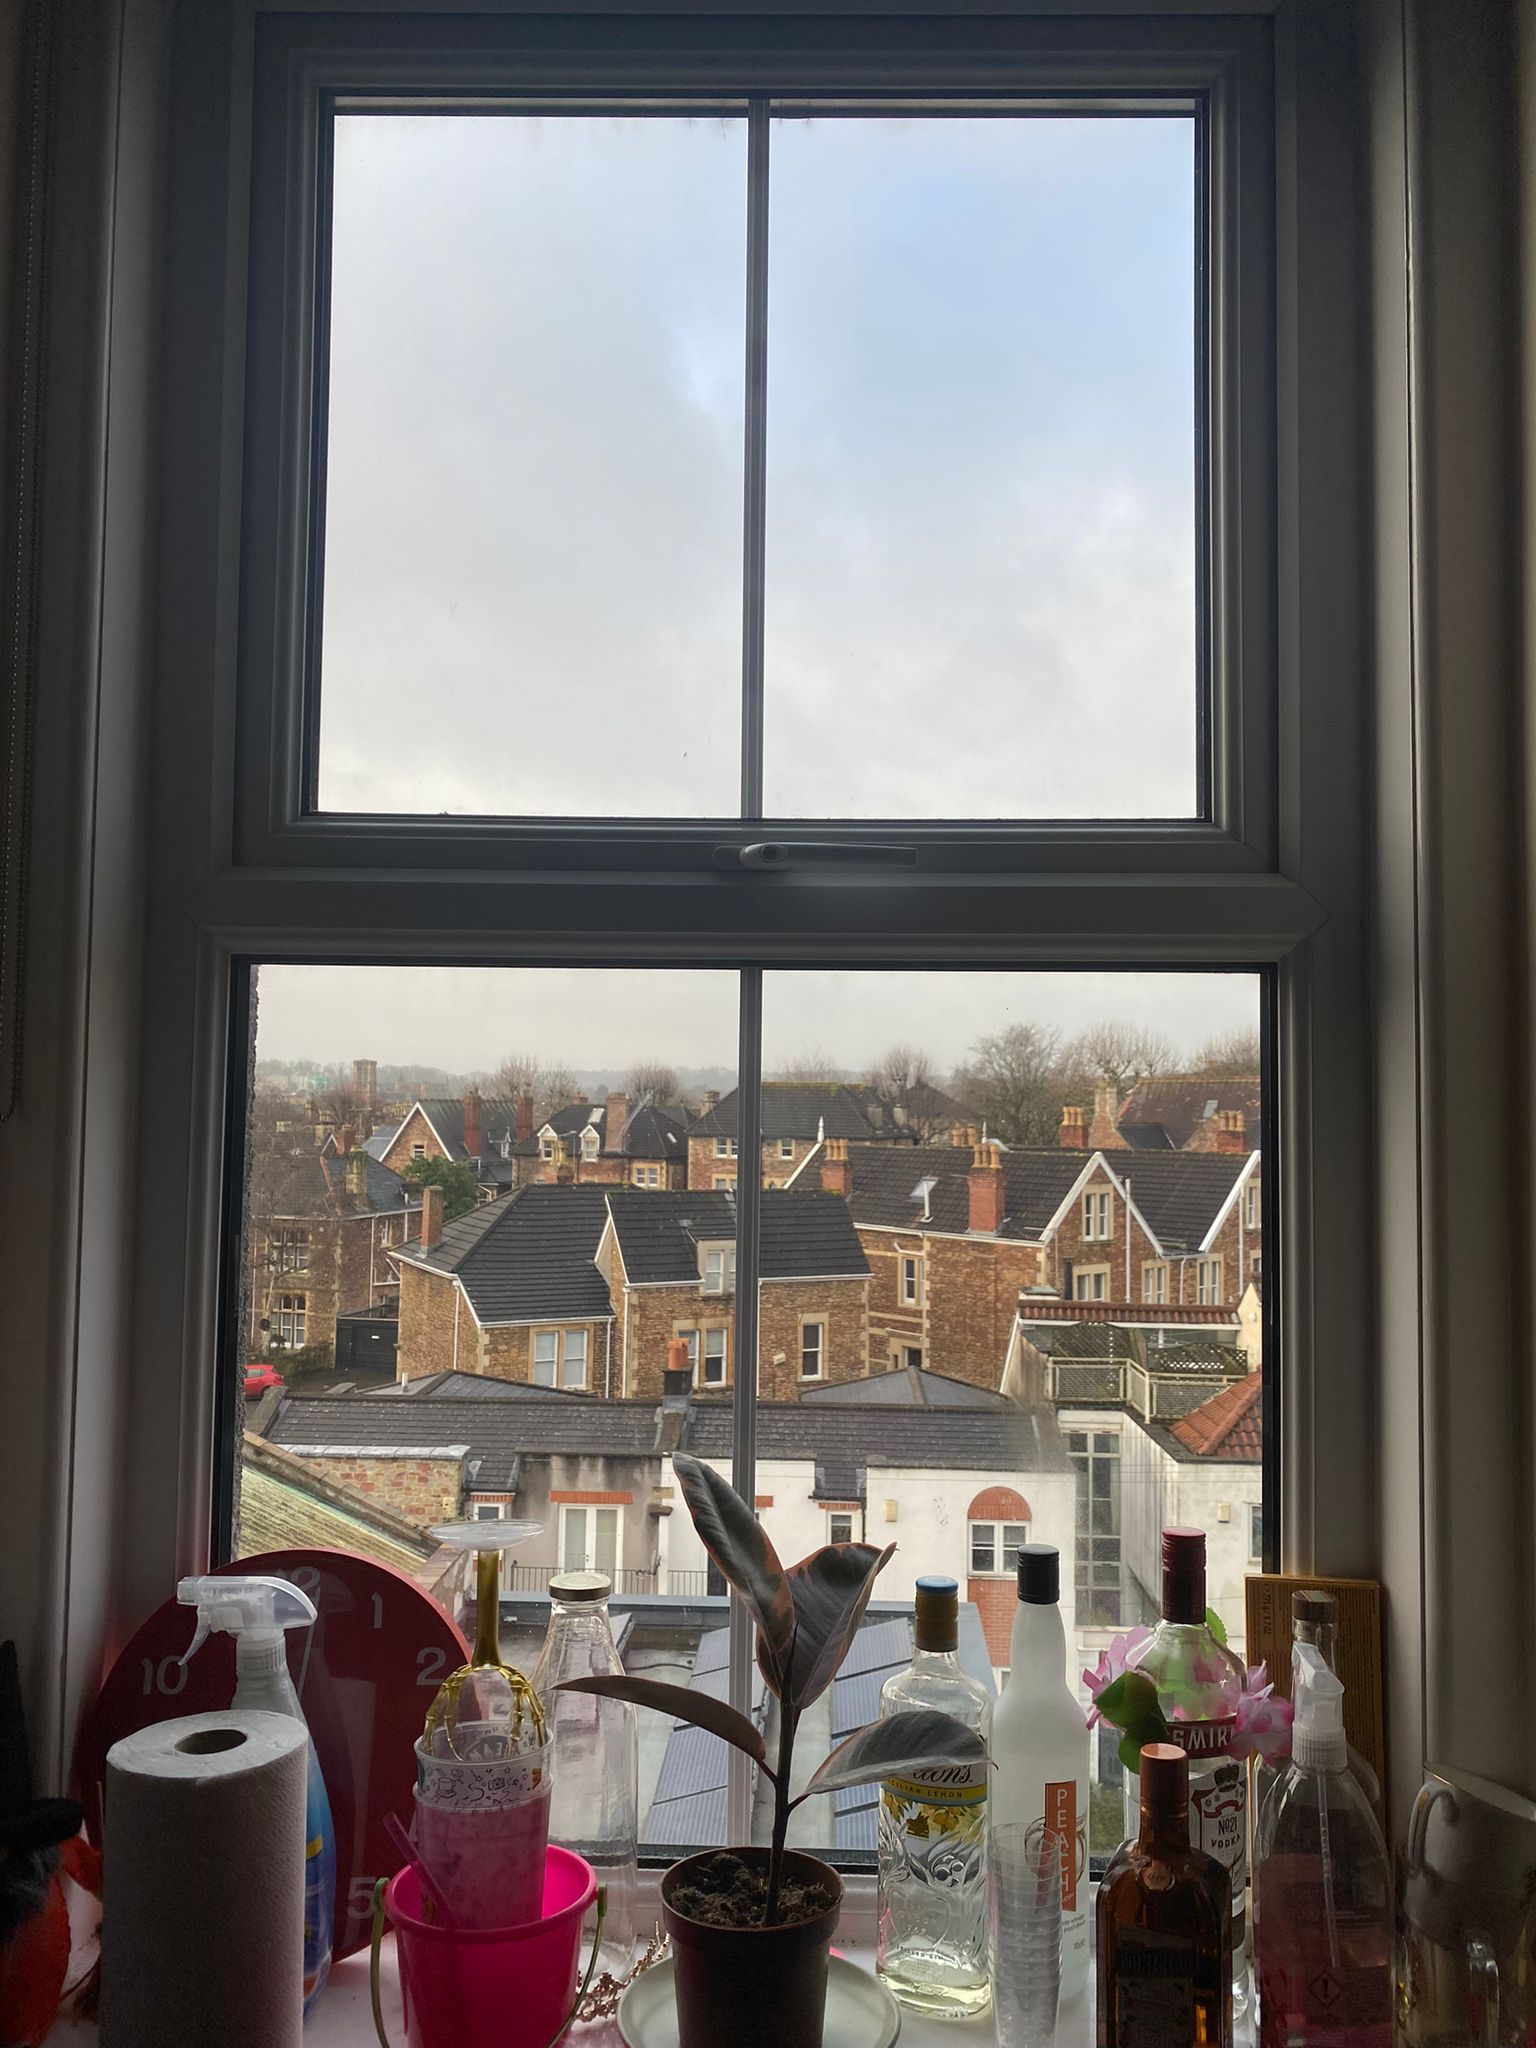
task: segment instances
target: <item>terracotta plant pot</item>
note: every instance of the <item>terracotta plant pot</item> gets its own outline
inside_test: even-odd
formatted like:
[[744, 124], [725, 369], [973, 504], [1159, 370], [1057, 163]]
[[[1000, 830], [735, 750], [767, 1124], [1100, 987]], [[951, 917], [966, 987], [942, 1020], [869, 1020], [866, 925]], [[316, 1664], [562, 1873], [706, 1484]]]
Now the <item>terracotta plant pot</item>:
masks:
[[[832, 1896], [832, 1904], [812, 1918], [787, 1926], [733, 1928], [707, 1924], [679, 1912], [671, 1901], [677, 1887], [693, 1881], [718, 1852], [711, 1851], [677, 1862], [661, 1881], [663, 1920], [673, 1948], [680, 2048], [821, 2048], [828, 1972], [828, 1952], [842, 1904], [842, 1882], [835, 1871], [817, 1858], [789, 1849], [784, 1858], [785, 1876], [806, 1885], [819, 1884]], [[743, 1848], [730, 1851], [748, 1865], [767, 1865], [767, 1848]]]

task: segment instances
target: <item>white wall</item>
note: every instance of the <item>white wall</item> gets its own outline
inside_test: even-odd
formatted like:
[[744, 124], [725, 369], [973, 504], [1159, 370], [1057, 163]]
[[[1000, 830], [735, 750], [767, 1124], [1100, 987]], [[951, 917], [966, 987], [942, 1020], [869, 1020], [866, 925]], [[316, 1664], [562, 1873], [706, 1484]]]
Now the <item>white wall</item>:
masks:
[[[1258, 1463], [1175, 1458], [1130, 1416], [1120, 1416], [1123, 1557], [1155, 1603], [1161, 1595], [1161, 1528], [1172, 1525], [1204, 1529], [1207, 1537], [1207, 1602], [1220, 1616], [1234, 1650], [1241, 1651], [1245, 1635], [1245, 1577], [1262, 1567], [1250, 1551], [1251, 1507], [1262, 1501], [1262, 1468]], [[1090, 1426], [1082, 1417], [1071, 1423], [1064, 1415], [1063, 1426]], [[1101, 1413], [1096, 1426], [1110, 1426]]]

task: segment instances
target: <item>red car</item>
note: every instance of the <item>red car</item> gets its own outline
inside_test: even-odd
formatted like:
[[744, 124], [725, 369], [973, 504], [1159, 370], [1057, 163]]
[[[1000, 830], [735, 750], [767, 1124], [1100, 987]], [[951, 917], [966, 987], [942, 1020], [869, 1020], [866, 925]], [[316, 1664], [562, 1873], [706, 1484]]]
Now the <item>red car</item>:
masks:
[[284, 1377], [272, 1367], [258, 1363], [251, 1363], [246, 1366], [244, 1372], [244, 1392], [247, 1397], [257, 1397], [272, 1389], [282, 1389], [285, 1385]]

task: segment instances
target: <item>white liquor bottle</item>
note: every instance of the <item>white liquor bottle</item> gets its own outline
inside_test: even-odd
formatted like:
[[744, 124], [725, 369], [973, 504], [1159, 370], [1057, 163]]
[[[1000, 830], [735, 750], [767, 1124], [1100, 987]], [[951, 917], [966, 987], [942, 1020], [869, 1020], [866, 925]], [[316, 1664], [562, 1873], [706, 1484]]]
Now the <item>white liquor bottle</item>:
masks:
[[1018, 1822], [1042, 1833], [1047, 1829], [1063, 1837], [1061, 1995], [1063, 2002], [1079, 1997], [1087, 1988], [1089, 1963], [1088, 1817], [1090, 1740], [1083, 1709], [1067, 1683], [1066, 1642], [1059, 1606], [1059, 1553], [1053, 1545], [1029, 1544], [1019, 1549], [1018, 1604], [1012, 1627], [1009, 1676], [992, 1718], [991, 1751], [994, 1766], [989, 1794], [989, 1826]]
[[[987, 1950], [987, 1874], [984, 1837], [988, 1765], [983, 1761], [972, 1764], [937, 1764], [882, 1783], [878, 1827], [878, 1877], [877, 1970], [901, 2004], [933, 2018], [969, 2019], [985, 2011], [990, 2002]], [[913, 1664], [887, 1680], [881, 1692], [880, 1716], [924, 1707], [945, 1713], [987, 1736], [993, 1702], [988, 1689], [961, 1667], [958, 1657], [958, 1586], [952, 1577], [924, 1577], [916, 1583]]]

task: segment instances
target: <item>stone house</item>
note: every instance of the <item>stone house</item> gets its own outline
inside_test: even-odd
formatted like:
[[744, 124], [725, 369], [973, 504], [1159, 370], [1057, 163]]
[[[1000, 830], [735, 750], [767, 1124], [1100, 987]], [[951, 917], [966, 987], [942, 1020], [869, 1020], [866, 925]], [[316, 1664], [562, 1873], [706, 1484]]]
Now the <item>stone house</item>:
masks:
[[[786, 1187], [821, 1143], [829, 1138], [859, 1145], [910, 1146], [961, 1114], [957, 1105], [932, 1086], [921, 1083], [893, 1102], [868, 1085], [840, 1082], [769, 1082], [762, 1086], [762, 1184], [765, 1188]], [[709, 1099], [688, 1132], [688, 1187], [721, 1191], [736, 1185], [739, 1126], [738, 1094], [734, 1089], [719, 1099]]]
[[421, 1193], [362, 1151], [324, 1156], [319, 1150], [283, 1151], [262, 1149], [253, 1154], [245, 1229], [247, 1355], [287, 1351], [309, 1353], [318, 1364], [334, 1358], [337, 1316], [393, 1303], [399, 1288], [393, 1254], [420, 1236], [422, 1217]]
[[380, 1154], [384, 1164], [402, 1175], [413, 1160], [429, 1161], [439, 1159], [478, 1165], [505, 1158], [516, 1141], [532, 1132], [532, 1103], [526, 1096], [521, 1102], [483, 1097], [473, 1089], [460, 1098], [427, 1098], [414, 1101]]
[[1080, 1108], [1065, 1109], [1057, 1141], [1064, 1147], [1077, 1150], [1246, 1153], [1260, 1142], [1260, 1080], [1258, 1075], [1227, 1077], [1169, 1075], [1140, 1080], [1122, 1100], [1110, 1082], [1098, 1084], [1091, 1118]]
[[687, 1185], [687, 1113], [682, 1109], [645, 1100], [632, 1107], [626, 1094], [614, 1090], [601, 1105], [581, 1098], [552, 1113], [543, 1123], [515, 1142], [508, 1155], [509, 1171], [502, 1181], [498, 1162], [490, 1162], [497, 1176], [496, 1192], [507, 1186], [562, 1183], [634, 1187], [656, 1191], [679, 1190]]

